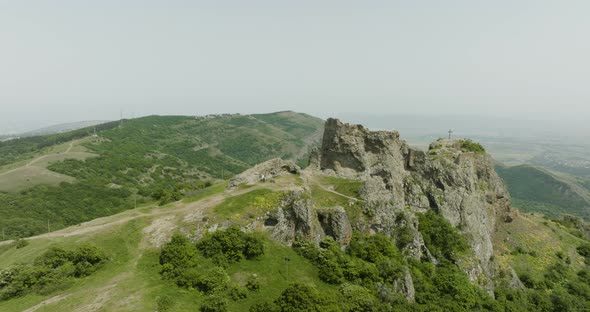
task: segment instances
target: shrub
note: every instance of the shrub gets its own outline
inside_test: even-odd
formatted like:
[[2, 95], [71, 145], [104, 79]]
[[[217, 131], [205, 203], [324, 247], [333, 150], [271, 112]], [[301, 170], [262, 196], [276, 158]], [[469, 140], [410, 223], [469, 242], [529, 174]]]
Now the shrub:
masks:
[[172, 236], [171, 241], [162, 248], [159, 259], [161, 265], [163, 265], [162, 270], [163, 275], [168, 278], [175, 278], [181, 276], [184, 270], [193, 266], [197, 263], [197, 251], [193, 244], [182, 234], [177, 233]]
[[195, 268], [189, 268], [187, 269], [183, 269], [175, 279], [178, 286], [184, 287], [187, 288], [196, 288], [199, 283], [201, 277], [201, 273]]
[[264, 254], [264, 245], [262, 240], [258, 238], [251, 234], [250, 235], [246, 235], [244, 238], [245, 242], [245, 246], [243, 251], [243, 255], [248, 259], [254, 259]]
[[236, 301], [246, 299], [248, 295], [247, 291], [245, 288], [236, 286], [232, 286], [229, 290], [229, 295], [232, 300]]
[[590, 243], [585, 243], [577, 247], [577, 252], [582, 256], [586, 258], [590, 258]]
[[214, 259], [216, 263], [222, 263], [224, 259], [229, 263], [240, 261], [242, 258], [253, 259], [264, 254], [264, 246], [262, 240], [254, 235], [254, 234], [242, 232], [238, 227], [231, 227], [223, 231], [217, 231], [206, 235], [202, 240], [197, 243], [197, 247], [205, 257], [210, 258], [223, 256], [223, 258], [216, 258]]
[[258, 276], [252, 275], [247, 280], [246, 284], [246, 288], [251, 291], [258, 291], [260, 288], [260, 283], [257, 277]]
[[394, 259], [401, 260], [401, 255], [390, 238], [382, 234], [377, 234], [369, 236], [362, 236], [358, 234], [355, 234], [347, 250], [350, 255], [372, 263], [377, 263], [385, 259]]
[[56, 268], [63, 265], [67, 262], [70, 262], [72, 258], [71, 252], [67, 251], [62, 248], [58, 247], [50, 247], [43, 255], [36, 259], [35, 264], [41, 265], [49, 267]]
[[16, 249], [20, 249], [25, 247], [29, 245], [29, 241], [21, 238], [17, 238], [14, 243]]
[[523, 272], [518, 274], [518, 277], [523, 284], [528, 288], [534, 288], [536, 289], [541, 288], [541, 283], [535, 280], [530, 274], [526, 272]]
[[367, 289], [363, 287], [357, 285], [347, 284], [343, 284], [339, 289], [340, 294], [345, 298], [344, 311], [374, 311], [376, 303], [375, 302], [375, 298], [371, 292]]
[[106, 259], [104, 253], [94, 246], [90, 245], [84, 245], [76, 249], [68, 251], [58, 247], [52, 247], [42, 255], [35, 259], [29, 264], [21, 264], [4, 270], [0, 272], [0, 299], [4, 300], [23, 295], [31, 291], [35, 291], [40, 294], [45, 295], [67, 288], [75, 277], [80, 277], [88, 275], [95, 271]]
[[364, 286], [370, 288], [377, 282], [381, 281], [377, 267], [372, 263], [366, 262], [357, 258], [354, 258], [344, 266], [344, 274], [347, 280]]
[[295, 283], [287, 287], [275, 301], [276, 304], [281, 312], [313, 311], [321, 311], [320, 298], [316, 289], [311, 285], [299, 283]]
[[431, 210], [426, 213], [419, 215], [419, 230], [423, 237], [426, 246], [434, 256], [440, 259], [445, 259], [454, 262], [458, 254], [467, 251], [469, 248], [469, 244], [463, 235], [445, 219], [433, 211]]
[[254, 304], [250, 307], [249, 312], [272, 312], [277, 311], [277, 307], [272, 303], [268, 301], [262, 301], [264, 302], [259, 302]]
[[485, 150], [482, 145], [469, 139], [465, 140], [464, 139], [461, 143], [461, 149], [466, 152], [483, 153], [485, 152]]
[[223, 312], [228, 311], [228, 305], [226, 300], [216, 295], [212, 296], [207, 297], [201, 306], [200, 309], [201, 312]]
[[399, 265], [395, 263], [388, 259], [383, 259], [377, 266], [379, 275], [384, 281], [388, 283], [393, 284], [397, 278], [400, 278], [403, 272], [403, 268]]
[[156, 299], [157, 312], [165, 312], [170, 310], [174, 304], [174, 303], [173, 299], [168, 296], [157, 296]]
[[319, 271], [319, 278], [323, 281], [330, 284], [340, 284], [343, 280], [344, 275], [340, 266], [333, 258], [331, 259], [325, 259], [322, 264], [318, 265]]
[[200, 291], [207, 293], [211, 293], [216, 291], [225, 289], [229, 281], [229, 277], [226, 272], [221, 267], [215, 267], [210, 269], [204, 273], [199, 277], [197, 281], [196, 286]]

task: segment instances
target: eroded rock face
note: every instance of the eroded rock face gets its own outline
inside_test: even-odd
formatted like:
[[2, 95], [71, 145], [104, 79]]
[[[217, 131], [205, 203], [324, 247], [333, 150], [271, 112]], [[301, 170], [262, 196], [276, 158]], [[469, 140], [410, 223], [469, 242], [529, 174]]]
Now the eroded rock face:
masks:
[[301, 189], [293, 192], [283, 199], [275, 214], [267, 217], [267, 220], [273, 220], [265, 226], [272, 227], [271, 236], [276, 240], [289, 245], [298, 240], [303, 240], [320, 241], [324, 235], [316, 215], [311, 201], [311, 197], [306, 189]]
[[294, 174], [299, 173], [301, 169], [292, 161], [284, 160], [280, 158], [275, 158], [259, 164], [252, 168], [245, 171], [231, 179], [228, 185], [228, 188], [233, 188], [242, 184], [251, 185], [261, 181], [271, 180], [279, 176], [287, 174]]
[[[427, 152], [412, 149], [399, 136], [398, 132], [370, 131], [359, 125], [350, 125], [330, 118], [326, 123], [322, 146], [311, 153], [310, 167], [302, 172], [303, 187], [284, 197], [276, 211], [269, 213], [254, 224], [268, 230], [274, 239], [289, 245], [298, 240], [309, 240], [319, 242], [329, 235], [343, 247], [349, 244], [354, 230], [364, 233], [382, 233], [391, 237], [406, 256], [436, 264], [438, 260], [429, 251], [420, 232], [418, 213], [434, 210], [468, 236], [475, 257], [461, 260], [457, 263], [467, 274], [472, 281], [492, 293], [494, 272], [492, 236], [498, 224], [512, 221], [516, 212], [510, 207], [510, 197], [503, 183], [494, 170], [491, 156], [479, 151], [473, 152], [462, 150], [462, 140], [438, 140], [432, 144]], [[359, 191], [359, 199], [362, 203], [363, 217], [351, 225], [345, 209], [339, 206], [326, 207], [314, 205], [310, 188], [317, 175], [334, 176], [359, 180], [363, 183]], [[230, 186], [234, 187], [243, 183], [250, 184], [279, 175], [299, 172], [299, 168], [292, 162], [275, 159], [259, 165], [239, 175], [230, 182]], [[403, 277], [398, 278], [393, 289], [382, 288], [383, 292], [394, 291], [403, 295], [410, 301], [414, 300], [414, 290], [412, 277], [406, 267]]]
[[342, 246], [345, 246], [349, 244], [352, 238], [353, 230], [346, 213], [343, 207], [337, 206], [335, 207], [319, 209], [317, 212], [319, 222], [325, 235], [331, 237]]
[[272, 238], [288, 245], [299, 240], [303, 240], [319, 242], [328, 236], [332, 238], [343, 246], [348, 245], [352, 238], [353, 231], [345, 210], [340, 206], [314, 209], [309, 190], [303, 188], [292, 192], [282, 200], [277, 210], [269, 213], [265, 217], [263, 223], [265, 228], [270, 230]]
[[[484, 283], [488, 289], [493, 273], [493, 265], [489, 262], [493, 254], [492, 235], [498, 222], [510, 222], [515, 214], [510, 205], [510, 198], [505, 186], [494, 170], [491, 157], [485, 153], [462, 150], [461, 140], [440, 140], [432, 143], [427, 153], [412, 149], [400, 138], [398, 132], [370, 131], [359, 125], [349, 125], [334, 119], [327, 119], [322, 146], [316, 161], [322, 171], [344, 177], [361, 179], [364, 183], [361, 191], [365, 212], [371, 216], [370, 223], [364, 227], [371, 232], [380, 232], [394, 237], [400, 225], [396, 223], [396, 218], [402, 211], [423, 212], [433, 208], [452, 224], [461, 228], [469, 238], [477, 260], [463, 267], [473, 281], [483, 276], [489, 281]], [[418, 258], [432, 257], [425, 248], [418, 232], [413, 231], [414, 238], [408, 245], [406, 254]]]

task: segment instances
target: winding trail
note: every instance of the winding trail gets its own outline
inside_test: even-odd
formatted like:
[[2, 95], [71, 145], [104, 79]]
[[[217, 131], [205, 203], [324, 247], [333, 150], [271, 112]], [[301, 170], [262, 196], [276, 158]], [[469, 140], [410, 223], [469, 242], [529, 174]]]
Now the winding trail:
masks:
[[[145, 209], [146, 207], [128, 210], [117, 214], [92, 220], [81, 224], [72, 226], [59, 230], [26, 238], [28, 240], [59, 238], [82, 235], [88, 233], [104, 230], [117, 225], [123, 224], [135, 219], [181, 213], [207, 209], [215, 206], [228, 198], [244, 194], [259, 188], [288, 189], [269, 184], [265, 184], [243, 189], [238, 189], [230, 191], [226, 191], [221, 194], [212, 195], [203, 199], [190, 203], [175, 202], [173, 207], [162, 207], [152, 206], [152, 210], [146, 213], [140, 212], [139, 209]], [[14, 240], [0, 241], [0, 246], [10, 244]], [[130, 214], [127, 216], [121, 216], [126, 214]]]
[[333, 189], [327, 187], [321, 183], [312, 175], [312, 177], [304, 171], [302, 175], [304, 180], [305, 180], [307, 185], [313, 185], [317, 186], [323, 190], [348, 199], [357, 202], [363, 202], [363, 200], [361, 199], [349, 196], [336, 191]]
[[332, 189], [328, 188], [321, 184], [317, 183], [315, 184], [320, 187], [323, 190], [340, 196], [354, 201], [360, 202], [364, 201], [363, 200], [353, 197], [340, 193]]
[[42, 308], [46, 305], [47, 305], [58, 302], [65, 299], [69, 297], [69, 295], [59, 295], [50, 298], [44, 301], [43, 301], [36, 305], [23, 311], [24, 312], [34, 312], [41, 308]]
[[[32, 165], [41, 160], [48, 157], [62, 154], [63, 153], [50, 153], [52, 154], [47, 154], [33, 159], [24, 165], [7, 171], [6, 172], [0, 173], [0, 176], [12, 173], [22, 169], [23, 168], [32, 166]], [[73, 142], [70, 142], [68, 147], [66, 151], [63, 154], [69, 154], [73, 148], [74, 144], [75, 141], [71, 141]]]

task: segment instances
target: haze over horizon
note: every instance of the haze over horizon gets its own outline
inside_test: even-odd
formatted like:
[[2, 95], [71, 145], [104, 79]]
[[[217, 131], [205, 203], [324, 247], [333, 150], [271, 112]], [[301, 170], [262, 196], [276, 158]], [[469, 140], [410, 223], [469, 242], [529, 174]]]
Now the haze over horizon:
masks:
[[567, 6], [553, 1], [496, 1], [487, 3], [470, 1], [416, 2], [391, 1], [337, 2], [299, 1], [295, 3], [268, 1], [239, 2], [167, 1], [69, 1], [56, 3], [47, 1], [0, 1], [0, 36], [4, 45], [0, 52], [0, 132], [17, 132], [65, 122], [88, 120], [111, 120], [154, 114], [254, 113], [293, 110], [323, 117], [342, 114], [373, 115], [484, 116], [494, 118], [541, 120], [574, 127], [573, 131], [586, 131], [585, 120], [590, 119], [590, 89], [585, 85], [590, 72], [590, 41], [586, 40], [590, 22], [586, 17], [590, 3], [583, 1], [570, 1]]

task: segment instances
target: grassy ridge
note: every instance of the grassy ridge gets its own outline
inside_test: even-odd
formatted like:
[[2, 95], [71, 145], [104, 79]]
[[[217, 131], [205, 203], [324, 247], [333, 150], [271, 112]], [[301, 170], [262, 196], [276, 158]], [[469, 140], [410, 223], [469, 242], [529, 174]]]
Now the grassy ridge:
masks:
[[[180, 200], [184, 195], [202, 189], [207, 181], [228, 178], [262, 161], [277, 157], [292, 158], [308, 146], [319, 133], [323, 124], [321, 120], [310, 116], [289, 112], [249, 116], [237, 115], [199, 118], [184, 116], [152, 116], [103, 125], [96, 127], [102, 140], [90, 141], [84, 144], [89, 151], [100, 156], [82, 160], [72, 159], [50, 164], [48, 169], [77, 179], [75, 183], [63, 183], [58, 186], [39, 185], [20, 192], [0, 193], [0, 225], [4, 230], [6, 239], [38, 234], [46, 231], [48, 221], [52, 230], [115, 213], [134, 207], [135, 203], [158, 201], [163, 204], [172, 201]], [[0, 163], [5, 163], [29, 157], [47, 146], [87, 135], [88, 128], [62, 134], [4, 142], [0, 147]]]

